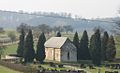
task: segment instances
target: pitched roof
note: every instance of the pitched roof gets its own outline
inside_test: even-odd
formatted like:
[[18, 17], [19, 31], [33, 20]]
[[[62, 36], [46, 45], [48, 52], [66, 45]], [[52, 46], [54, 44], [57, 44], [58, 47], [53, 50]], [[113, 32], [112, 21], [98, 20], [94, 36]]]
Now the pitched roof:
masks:
[[65, 43], [68, 38], [66, 37], [54, 37], [50, 38], [50, 39], [46, 41], [44, 45], [46, 46], [44, 47], [57, 48], [61, 48], [64, 43]]

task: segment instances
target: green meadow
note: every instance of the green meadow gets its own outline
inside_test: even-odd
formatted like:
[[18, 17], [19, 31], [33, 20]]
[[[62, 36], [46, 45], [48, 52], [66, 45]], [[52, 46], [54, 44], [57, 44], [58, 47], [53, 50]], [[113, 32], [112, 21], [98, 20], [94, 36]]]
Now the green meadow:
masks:
[[22, 73], [8, 68], [0, 65], [0, 73]]

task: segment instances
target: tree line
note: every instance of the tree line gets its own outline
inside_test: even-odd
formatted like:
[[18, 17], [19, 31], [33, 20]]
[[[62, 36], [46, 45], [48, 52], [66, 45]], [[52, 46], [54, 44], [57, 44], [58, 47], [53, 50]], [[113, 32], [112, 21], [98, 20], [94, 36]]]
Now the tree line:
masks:
[[21, 61], [24, 60], [24, 63], [30, 63], [34, 61], [34, 57], [38, 62], [43, 63], [43, 61], [45, 58], [45, 49], [44, 44], [46, 40], [44, 33], [41, 33], [40, 37], [39, 35], [39, 39], [36, 48], [37, 46], [37, 50], [35, 52], [34, 48], [34, 44], [32, 31], [30, 28], [27, 34], [27, 36], [24, 30], [23, 28], [21, 31], [21, 36], [20, 34], [19, 40], [20, 40], [18, 44], [17, 53], [18, 56], [21, 57]]
[[16, 28], [17, 32], [20, 32], [22, 28], [23, 29], [24, 29], [25, 32], [28, 32], [30, 28], [31, 29], [34, 31], [40, 31], [46, 33], [52, 32], [52, 31], [56, 32], [60, 31], [61, 32], [73, 32], [74, 29], [73, 28], [71, 25], [67, 25], [59, 26], [50, 27], [50, 26], [46, 24], [42, 24], [37, 26], [31, 26], [25, 23], [21, 23], [17, 28], [17, 30]]
[[[46, 38], [44, 34], [44, 32], [40, 34], [42, 35], [39, 36], [38, 42], [36, 46], [36, 48], [37, 48], [35, 52], [34, 48], [34, 44], [32, 30], [30, 29], [28, 30], [28, 34], [27, 32], [26, 34], [24, 29], [21, 29], [20, 34], [21, 32], [19, 39], [18, 47], [16, 53], [17, 51], [17, 56], [21, 57], [20, 61], [26, 63], [32, 63], [34, 60], [35, 58], [37, 62], [38, 60], [39, 63], [43, 63], [44, 60], [46, 56], [45, 53], [45, 48], [44, 43], [46, 42]], [[59, 31], [56, 36], [57, 37], [61, 37], [61, 33]]]
[[76, 47], [77, 49], [77, 57], [78, 61], [81, 60], [92, 60], [93, 64], [98, 65], [98, 66], [101, 65], [101, 62], [108, 61], [113, 61], [116, 55], [116, 50], [114, 38], [111, 34], [111, 36], [109, 36], [106, 30], [103, 35], [102, 37], [99, 29], [97, 29], [91, 37], [89, 42], [89, 40], [86, 29], [83, 33], [81, 40], [79, 40], [79, 37], [77, 31], [74, 36], [73, 43]]
[[[70, 13], [63, 12], [59, 13], [53, 12], [40, 12], [42, 11], [36, 12], [28, 13], [21, 10], [17, 13], [24, 14], [32, 15], [43, 16], [57, 18], [66, 18], [77, 19], [83, 19], [78, 15], [73, 15]], [[74, 17], [75, 18], [73, 18], [73, 17]]]
[[[84, 31], [82, 36], [80, 40], [79, 41], [79, 36], [77, 32], [75, 34], [73, 40], [73, 44], [76, 46], [77, 50], [77, 58], [78, 62], [80, 60], [92, 60], [93, 64], [98, 65], [98, 66], [101, 65], [101, 62], [108, 61], [113, 61], [115, 57], [116, 53], [116, 50], [114, 38], [111, 34], [111, 36], [109, 36], [106, 30], [103, 35], [102, 37], [101, 34], [98, 28], [91, 37], [89, 41], [88, 35], [86, 30]], [[46, 40], [46, 38], [44, 34], [45, 33], [41, 33], [41, 36], [40, 34], [39, 38], [36, 48], [37, 46], [37, 50], [35, 52], [34, 48], [34, 44], [32, 30], [29, 30], [28, 34], [25, 37], [25, 33], [24, 29], [22, 29], [21, 34], [19, 39], [20, 39], [17, 51], [18, 56], [22, 57], [23, 58], [25, 63], [32, 62], [33, 62], [34, 58], [41, 63], [43, 63], [43, 62], [45, 58], [45, 49], [44, 44]], [[61, 33], [59, 31], [56, 36], [57, 37], [61, 37]]]

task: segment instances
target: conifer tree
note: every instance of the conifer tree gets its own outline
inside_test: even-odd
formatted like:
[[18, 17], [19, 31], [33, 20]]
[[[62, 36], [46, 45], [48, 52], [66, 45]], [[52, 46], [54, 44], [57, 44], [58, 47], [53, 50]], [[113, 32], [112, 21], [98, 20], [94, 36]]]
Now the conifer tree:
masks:
[[90, 48], [92, 56], [92, 60], [93, 64], [97, 65], [98, 67], [101, 63], [101, 42], [100, 33], [99, 29], [97, 30], [96, 30], [94, 34], [92, 36], [90, 42]]
[[76, 32], [73, 39], [73, 44], [76, 46], [77, 50], [77, 60], [79, 60], [80, 56], [79, 43], [79, 37], [77, 32]]
[[45, 48], [44, 44], [46, 40], [44, 33], [42, 33], [39, 37], [39, 39], [37, 45], [36, 58], [36, 60], [40, 62], [40, 63], [44, 63], [43, 62], [45, 58]]
[[106, 53], [107, 60], [109, 61], [113, 61], [113, 59], [114, 59], [116, 55], [116, 51], [115, 42], [113, 36], [110, 36], [110, 37], [108, 41]]
[[106, 59], [106, 53], [107, 47], [109, 36], [107, 32], [108, 31], [105, 31], [103, 36], [101, 40], [101, 55], [102, 61], [105, 61]]
[[58, 31], [56, 37], [61, 37], [61, 33], [59, 32]]
[[90, 44], [89, 49], [92, 61], [93, 60], [94, 60], [95, 53], [94, 52], [94, 47], [95, 43], [94, 42], [94, 34], [93, 34], [90, 39]]
[[28, 35], [26, 37], [25, 43], [24, 56], [24, 62], [26, 63], [33, 62], [35, 55], [34, 47], [34, 43], [33, 39], [32, 30], [29, 30]]
[[25, 34], [24, 29], [21, 29], [21, 34], [20, 34], [18, 46], [17, 51], [17, 55], [21, 57], [23, 57], [24, 47], [24, 42]]
[[89, 60], [91, 58], [88, 46], [88, 37], [86, 29], [83, 33], [83, 35], [80, 41], [80, 48], [79, 46], [80, 52], [79, 51], [80, 54], [80, 59], [83, 60]]

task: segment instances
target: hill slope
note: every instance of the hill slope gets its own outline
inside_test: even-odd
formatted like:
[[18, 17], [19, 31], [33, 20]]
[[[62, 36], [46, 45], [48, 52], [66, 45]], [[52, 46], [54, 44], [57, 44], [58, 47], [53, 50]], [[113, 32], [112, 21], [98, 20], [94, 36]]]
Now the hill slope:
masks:
[[49, 14], [50, 15], [39, 14], [39, 15], [32, 13], [34, 14], [24, 13], [16, 12], [4, 11], [0, 11], [0, 26], [6, 28], [15, 28], [22, 23], [26, 23], [32, 26], [36, 26], [40, 24], [47, 24], [51, 26], [52, 28], [52, 26], [65, 25], [70, 25], [74, 28], [75, 32], [77, 29], [77, 31], [81, 31], [82, 29], [82, 31], [86, 29], [87, 30], [91, 30], [95, 27], [98, 27], [99, 26], [105, 29], [106, 30], [111, 30], [114, 24], [115, 23], [107, 22], [109, 21], [113, 21], [111, 20], [116, 19], [114, 20], [119, 19], [117, 18], [115, 19], [115, 18], [103, 19], [87, 20], [89, 19], [74, 19], [70, 17], [57, 16], [53, 16]]

